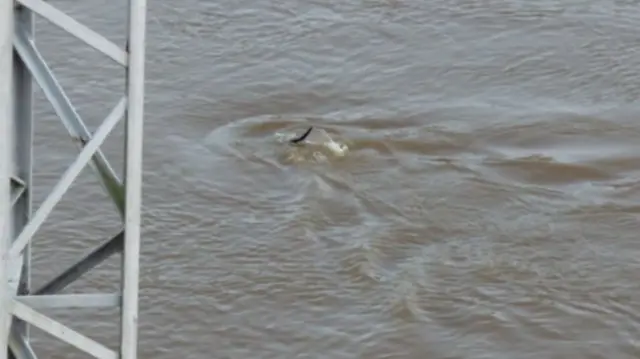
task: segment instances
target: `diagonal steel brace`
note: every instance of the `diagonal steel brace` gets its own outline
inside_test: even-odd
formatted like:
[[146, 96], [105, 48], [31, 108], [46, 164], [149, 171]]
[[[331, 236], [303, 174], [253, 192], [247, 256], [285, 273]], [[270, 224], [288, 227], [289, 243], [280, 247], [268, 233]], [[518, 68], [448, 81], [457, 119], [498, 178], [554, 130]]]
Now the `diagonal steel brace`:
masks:
[[[91, 135], [81, 118], [73, 106], [43, 58], [27, 35], [26, 30], [17, 22], [15, 32], [14, 47], [36, 82], [41, 88], [71, 136], [80, 150], [84, 147], [83, 143], [90, 141]], [[92, 158], [91, 166], [98, 174], [102, 184], [112, 199], [122, 218], [124, 218], [124, 186], [102, 152], [98, 150]]]

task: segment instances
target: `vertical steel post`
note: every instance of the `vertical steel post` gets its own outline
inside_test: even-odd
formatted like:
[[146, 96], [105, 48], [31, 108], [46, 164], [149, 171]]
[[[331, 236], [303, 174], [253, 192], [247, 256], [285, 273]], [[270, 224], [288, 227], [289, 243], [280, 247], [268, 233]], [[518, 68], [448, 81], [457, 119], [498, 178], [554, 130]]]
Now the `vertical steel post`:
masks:
[[13, 111], [12, 81], [14, 16], [13, 12], [14, 8], [13, 1], [0, 1], [0, 8], [0, 263], [0, 359], [6, 359], [8, 355], [8, 339], [11, 317], [9, 279], [10, 262], [7, 255], [11, 242], [11, 234], [10, 230], [11, 224], [11, 184], [10, 180], [11, 176], [12, 160], [11, 155], [13, 142], [11, 138], [12, 133]]
[[126, 117], [126, 135], [125, 188], [126, 196], [125, 219], [125, 233], [123, 259], [123, 264], [121, 324], [121, 359], [136, 359], [138, 342], [137, 335], [139, 276], [140, 228], [141, 193], [142, 185], [142, 167], [144, 96], [145, 49], [146, 17], [146, 0], [129, 0], [129, 28], [127, 80], [128, 111]]
[[[32, 206], [32, 185], [33, 139], [32, 96], [33, 88], [32, 76], [29, 70], [18, 54], [14, 52], [13, 68], [14, 80], [14, 136], [15, 140], [14, 149], [14, 160], [16, 164], [16, 174], [25, 186], [21, 195], [13, 206], [13, 231], [14, 235], [21, 232], [31, 218]], [[23, 253], [23, 263], [18, 290], [19, 295], [29, 294], [31, 283], [31, 243], [28, 243]], [[35, 33], [32, 10], [20, 5], [16, 7], [15, 19], [25, 31], [29, 40], [33, 40]], [[28, 324], [23, 321], [17, 321], [14, 330], [23, 337], [29, 337]]]

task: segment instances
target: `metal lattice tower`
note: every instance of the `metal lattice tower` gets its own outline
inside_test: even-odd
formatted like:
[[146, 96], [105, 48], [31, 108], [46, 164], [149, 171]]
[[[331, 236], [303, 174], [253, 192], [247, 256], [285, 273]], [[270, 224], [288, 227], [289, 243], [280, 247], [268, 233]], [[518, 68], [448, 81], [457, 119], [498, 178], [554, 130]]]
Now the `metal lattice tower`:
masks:
[[[0, 358], [35, 359], [29, 340], [29, 328], [37, 328], [99, 359], [135, 359], [137, 355], [138, 277], [139, 269], [143, 120], [146, 0], [129, 0], [128, 46], [124, 50], [43, 0], [0, 0], [0, 181], [5, 184], [0, 187], [0, 353]], [[122, 231], [92, 251], [40, 288], [30, 288], [30, 241], [87, 163], [93, 168], [119, 211], [123, 222]], [[126, 69], [126, 92], [94, 133], [89, 132], [35, 45], [33, 19], [38, 14], [106, 55]], [[32, 212], [32, 87], [34, 83], [41, 88], [78, 147], [79, 153], [40, 206]], [[84, 307], [121, 307], [120, 352], [113, 350], [42, 313], [49, 308]], [[56, 294], [115, 252], [122, 252], [122, 285], [118, 294]], [[99, 148], [122, 117], [126, 120], [124, 185], [118, 178]]]

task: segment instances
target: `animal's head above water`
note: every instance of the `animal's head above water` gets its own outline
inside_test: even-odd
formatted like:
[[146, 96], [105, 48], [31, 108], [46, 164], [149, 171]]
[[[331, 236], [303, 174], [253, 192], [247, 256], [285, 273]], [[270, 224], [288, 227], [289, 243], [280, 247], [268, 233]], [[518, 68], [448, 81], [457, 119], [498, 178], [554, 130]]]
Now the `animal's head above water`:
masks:
[[290, 140], [290, 143], [295, 144], [301, 143], [303, 141], [308, 137], [311, 132], [313, 128], [313, 126], [310, 126], [309, 129], [300, 136], [297, 137]]
[[346, 145], [334, 141], [331, 137], [327, 132], [323, 130], [319, 130], [313, 131], [313, 126], [311, 126], [301, 135], [293, 138], [289, 140], [289, 143], [296, 145], [303, 145], [320, 146], [324, 147], [330, 151], [337, 156], [344, 156], [348, 149]]

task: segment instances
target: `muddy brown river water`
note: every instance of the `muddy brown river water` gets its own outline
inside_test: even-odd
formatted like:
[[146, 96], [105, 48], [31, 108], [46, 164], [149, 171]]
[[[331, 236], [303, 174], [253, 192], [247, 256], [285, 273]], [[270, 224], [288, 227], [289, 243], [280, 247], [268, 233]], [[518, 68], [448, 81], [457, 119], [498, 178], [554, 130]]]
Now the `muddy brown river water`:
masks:
[[[606, 0], [573, 1], [471, 0], [229, 1], [186, 0], [149, 2], [140, 317], [140, 358], [188, 358], [545, 359], [590, 358], [617, 359], [640, 358], [640, 245], [638, 217], [640, 213], [640, 11], [638, 1]], [[34, 287], [68, 266], [78, 255], [119, 230], [118, 216], [88, 169], [37, 235], [34, 251]], [[118, 100], [123, 71], [91, 49], [42, 20], [37, 23], [37, 43], [86, 122], [94, 128]], [[70, 163], [75, 148], [39, 90], [36, 109], [36, 204], [40, 201]], [[54, 0], [54, 4], [121, 45], [125, 37], [125, 2]], [[55, 317], [113, 346], [119, 337], [115, 310], [56, 312]], [[350, 147], [346, 156], [284, 145], [281, 138], [303, 131], [311, 124]], [[119, 258], [115, 257], [68, 289], [68, 293], [117, 289]], [[34, 332], [37, 350], [43, 358], [83, 357], [78, 352]], [[103, 149], [120, 170], [122, 124]]]

